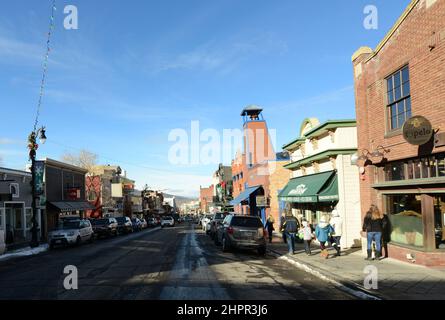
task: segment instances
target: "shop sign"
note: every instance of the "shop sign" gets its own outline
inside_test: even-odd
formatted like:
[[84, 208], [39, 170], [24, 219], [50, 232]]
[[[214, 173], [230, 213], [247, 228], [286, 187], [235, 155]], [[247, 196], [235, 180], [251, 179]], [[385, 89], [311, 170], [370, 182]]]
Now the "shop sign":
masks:
[[45, 162], [43, 161], [35, 161], [34, 165], [35, 171], [35, 175], [34, 182], [35, 192], [37, 196], [42, 195], [44, 192], [44, 182], [43, 184], [44, 168]]
[[409, 143], [413, 145], [422, 145], [427, 143], [431, 138], [433, 134], [433, 129], [431, 124], [429, 120], [422, 116], [413, 116], [404, 123], [402, 130], [404, 139]]
[[305, 184], [301, 184], [297, 186], [297, 187], [290, 191], [288, 195], [296, 196], [300, 196], [304, 194], [307, 190], [308, 189]]
[[265, 207], [266, 205], [266, 200], [265, 196], [256, 196], [256, 203], [257, 207]]

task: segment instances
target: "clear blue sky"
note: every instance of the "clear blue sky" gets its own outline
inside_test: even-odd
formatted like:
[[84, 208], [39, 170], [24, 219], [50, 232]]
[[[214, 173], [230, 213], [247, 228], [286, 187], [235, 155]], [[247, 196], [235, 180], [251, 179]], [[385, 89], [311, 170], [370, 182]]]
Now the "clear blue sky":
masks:
[[[240, 109], [249, 104], [257, 104], [263, 107], [268, 126], [277, 130], [277, 151], [285, 143], [296, 137], [302, 120], [309, 116], [321, 119], [355, 118], [351, 56], [356, 49], [363, 45], [375, 47], [407, 6], [410, 0], [390, 1], [385, 0], [287, 1], [241, 0], [209, 1], [138, 1], [57, 0], [56, 28], [53, 38], [46, 89], [40, 120], [47, 128], [48, 142], [38, 150], [38, 156], [59, 159], [63, 153], [85, 149], [98, 153], [100, 163], [120, 164], [141, 188], [145, 183], [179, 194], [197, 195], [200, 184], [208, 184], [216, 165], [173, 166], [168, 161], [168, 151], [173, 143], [168, 141], [169, 131], [178, 127], [189, 131], [191, 120], [199, 120], [201, 129], [212, 128], [218, 130], [241, 127]], [[32, 128], [36, 107], [51, 4], [50, 0], [0, 2], [0, 105], [1, 109], [0, 154], [2, 166], [23, 169], [27, 162], [26, 138]], [[63, 7], [70, 4], [77, 5], [79, 12], [79, 30], [63, 29]], [[379, 8], [379, 29], [365, 30], [363, 8], [369, 3]]]

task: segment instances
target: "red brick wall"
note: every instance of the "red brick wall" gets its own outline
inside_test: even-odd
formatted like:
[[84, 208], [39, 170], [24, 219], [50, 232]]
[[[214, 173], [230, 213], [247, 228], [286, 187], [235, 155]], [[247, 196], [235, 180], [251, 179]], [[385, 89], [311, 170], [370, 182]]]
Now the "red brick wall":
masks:
[[214, 186], [213, 185], [207, 188], [200, 188], [200, 208], [203, 212], [207, 212], [209, 208], [208, 207], [213, 201], [213, 190]]
[[[420, 0], [389, 40], [376, 55], [369, 60], [364, 62], [370, 55], [366, 54], [361, 55], [353, 62], [354, 67], [362, 63], [362, 73], [358, 78], [355, 74], [355, 93], [359, 149], [374, 150], [379, 144], [389, 148], [390, 152], [385, 155], [389, 161], [417, 156], [420, 148], [406, 143], [401, 134], [385, 138], [386, 126], [385, 112], [386, 108], [385, 78], [405, 65], [409, 64], [412, 108], [412, 115], [422, 115], [431, 121], [434, 128], [442, 128], [441, 131], [445, 130], [445, 0], [437, 0], [430, 8], [426, 9], [426, 0]], [[373, 182], [373, 167], [367, 167], [366, 173], [360, 187], [361, 192], [362, 214], [368, 209], [371, 203], [376, 203], [381, 206], [380, 200], [370, 186]], [[443, 152], [445, 148], [435, 148], [432, 153]], [[435, 48], [430, 50], [430, 44], [434, 44]]]

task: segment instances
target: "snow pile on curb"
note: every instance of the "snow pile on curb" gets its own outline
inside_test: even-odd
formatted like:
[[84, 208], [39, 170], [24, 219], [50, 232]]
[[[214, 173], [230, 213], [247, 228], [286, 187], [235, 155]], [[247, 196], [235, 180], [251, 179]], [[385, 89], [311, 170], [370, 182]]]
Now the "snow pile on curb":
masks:
[[315, 276], [322, 280], [330, 283], [337, 287], [341, 290], [350, 294], [360, 299], [367, 300], [380, 300], [380, 298], [365, 293], [359, 290], [355, 290], [348, 287], [335, 280], [324, 275], [318, 271], [314, 269], [303, 263], [294, 260], [286, 256], [282, 256], [270, 250], [271, 253], [279, 259], [287, 262], [306, 272]]
[[0, 261], [5, 260], [7, 260], [11, 258], [35, 255], [39, 254], [48, 250], [49, 248], [48, 244], [43, 244], [38, 247], [34, 248], [29, 247], [21, 249], [8, 253], [6, 253], [2, 255], [0, 255]]

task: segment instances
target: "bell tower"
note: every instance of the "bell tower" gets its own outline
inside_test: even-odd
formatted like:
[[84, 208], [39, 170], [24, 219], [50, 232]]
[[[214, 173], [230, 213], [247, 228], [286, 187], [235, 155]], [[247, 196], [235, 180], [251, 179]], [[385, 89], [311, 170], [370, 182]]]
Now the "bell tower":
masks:
[[262, 113], [263, 109], [255, 105], [249, 105], [242, 110], [241, 115], [243, 118], [244, 142], [244, 153], [246, 157], [246, 163], [248, 168], [267, 161], [268, 160], [275, 160], [275, 153], [271, 143], [266, 121], [264, 119]]

